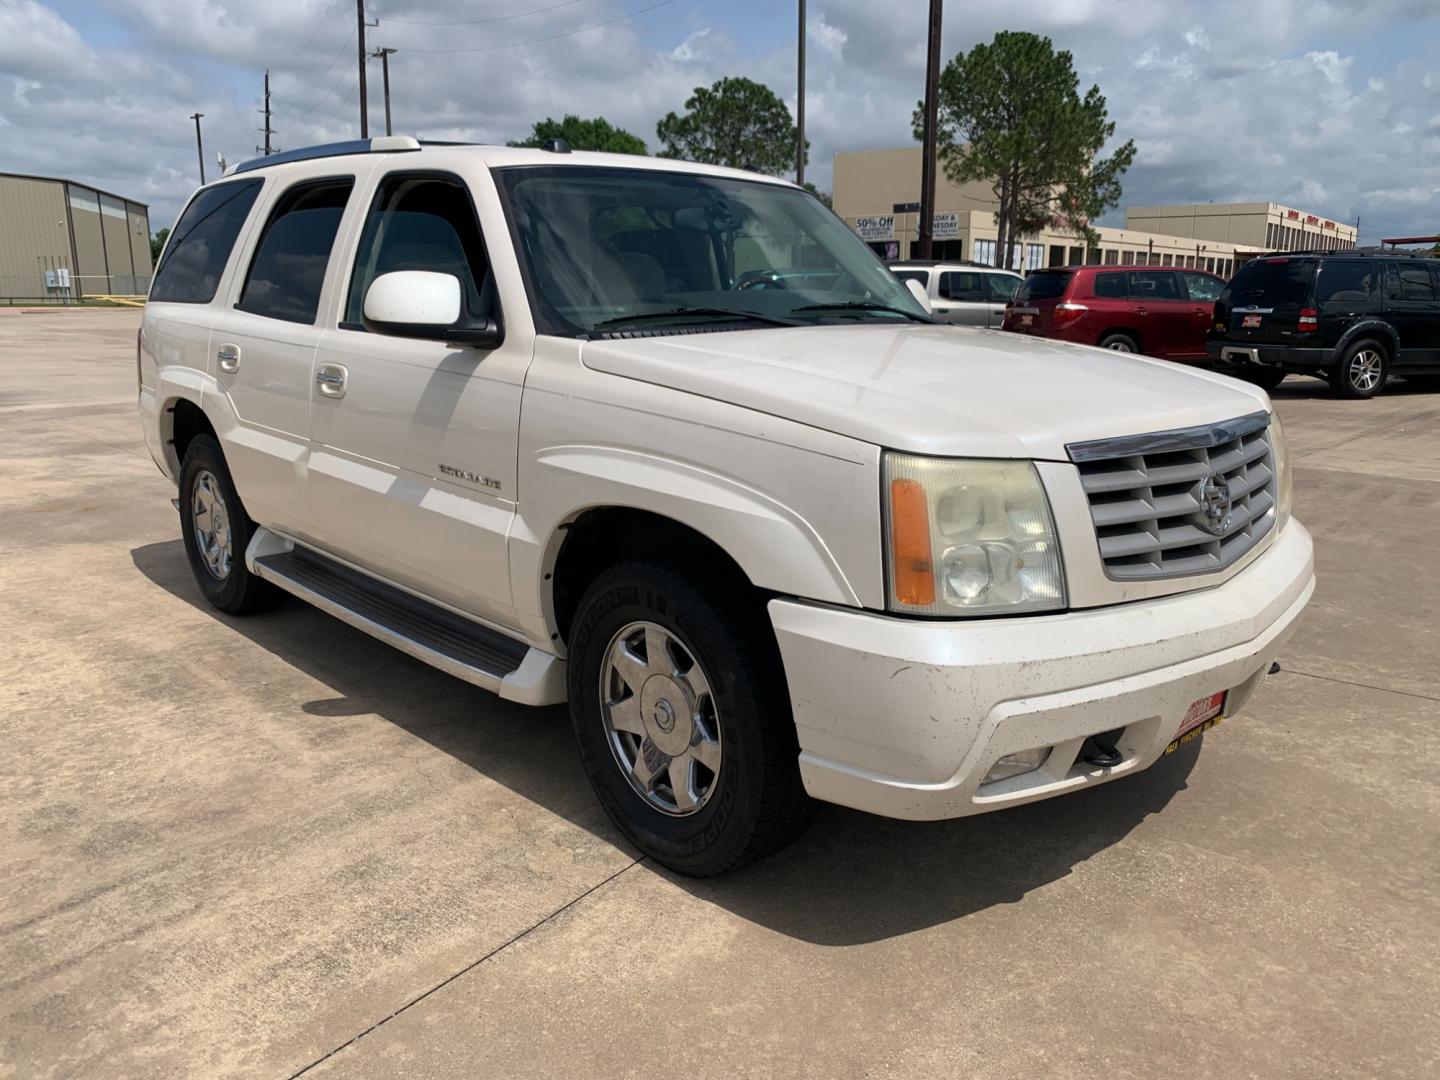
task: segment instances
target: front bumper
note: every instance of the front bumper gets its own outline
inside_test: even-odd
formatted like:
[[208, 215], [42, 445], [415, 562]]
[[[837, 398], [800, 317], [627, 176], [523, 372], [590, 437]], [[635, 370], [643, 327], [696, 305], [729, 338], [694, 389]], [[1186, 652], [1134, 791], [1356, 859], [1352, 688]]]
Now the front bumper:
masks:
[[1241, 366], [1251, 364], [1288, 369], [1314, 369], [1327, 367], [1332, 359], [1332, 350], [1322, 347], [1308, 347], [1268, 344], [1213, 339], [1207, 341], [1207, 355], [1210, 360]]
[[[1264, 554], [1223, 585], [1171, 597], [1049, 616], [954, 622], [921, 621], [784, 600], [770, 601], [769, 610], [782, 653], [801, 750], [800, 767], [807, 790], [813, 797], [883, 815], [914, 820], [959, 817], [1058, 795], [1145, 769], [1164, 753], [1190, 703], [1221, 690], [1229, 691], [1226, 715], [1234, 715], [1260, 685], [1314, 591], [1313, 550], [1309, 531], [1292, 519]], [[1005, 754], [1047, 746], [1053, 748], [1039, 770], [982, 785], [982, 779]], [[1121, 764], [1097, 769], [1079, 759], [1086, 737], [1120, 728]]]

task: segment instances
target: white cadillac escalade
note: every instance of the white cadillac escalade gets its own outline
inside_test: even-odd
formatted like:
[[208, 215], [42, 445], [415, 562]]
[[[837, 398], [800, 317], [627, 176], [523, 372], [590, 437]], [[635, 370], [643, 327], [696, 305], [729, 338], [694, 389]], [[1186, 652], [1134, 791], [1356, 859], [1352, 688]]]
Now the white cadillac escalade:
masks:
[[1293, 516], [1283, 430], [1263, 391], [1222, 376], [1068, 344], [932, 323], [923, 304], [819, 201], [780, 179], [674, 161], [486, 146], [431, 146], [398, 136], [280, 154], [238, 166], [193, 196], [159, 261], [138, 344], [139, 406], [151, 454], [176, 485], [183, 539], [200, 591], [223, 612], [251, 612], [289, 592], [455, 676], [521, 703], [569, 705], [583, 761], [602, 804], [639, 848], [683, 874], [716, 874], [780, 847], [802, 828], [816, 799], [910, 820], [965, 816], [1075, 791], [1136, 772], [1246, 705], [1314, 591], [1311, 536]]

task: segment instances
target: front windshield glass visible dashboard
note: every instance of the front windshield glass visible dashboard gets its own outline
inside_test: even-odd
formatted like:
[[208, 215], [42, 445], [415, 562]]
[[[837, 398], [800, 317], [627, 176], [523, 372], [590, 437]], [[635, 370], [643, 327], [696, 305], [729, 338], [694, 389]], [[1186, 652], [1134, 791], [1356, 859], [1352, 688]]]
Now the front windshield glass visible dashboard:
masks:
[[792, 323], [929, 321], [909, 291], [857, 236], [814, 197], [795, 188], [772, 183], [670, 171], [580, 166], [511, 166], [494, 170], [516, 245], [539, 332], [570, 336], [704, 331]]

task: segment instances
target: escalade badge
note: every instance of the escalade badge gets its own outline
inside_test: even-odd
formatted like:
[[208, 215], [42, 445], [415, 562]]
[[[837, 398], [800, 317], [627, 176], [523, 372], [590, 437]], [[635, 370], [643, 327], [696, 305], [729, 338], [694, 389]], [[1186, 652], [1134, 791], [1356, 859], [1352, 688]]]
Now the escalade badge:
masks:
[[1227, 480], [1220, 473], [1214, 473], [1201, 482], [1198, 493], [1201, 515], [1201, 523], [1205, 529], [1217, 536], [1224, 535], [1229, 529], [1232, 518], [1232, 501]]

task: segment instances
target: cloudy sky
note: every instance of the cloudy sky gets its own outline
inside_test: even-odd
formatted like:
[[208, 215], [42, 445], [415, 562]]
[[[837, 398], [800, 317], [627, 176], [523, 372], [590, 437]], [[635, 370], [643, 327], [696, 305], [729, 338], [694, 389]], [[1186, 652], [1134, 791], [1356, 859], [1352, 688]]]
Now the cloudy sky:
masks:
[[[1125, 183], [1124, 204], [1271, 199], [1348, 221], [1361, 217], [1362, 241], [1440, 227], [1440, 0], [947, 0], [945, 57], [1007, 28], [1042, 32], [1073, 53], [1084, 84], [1099, 83], [1122, 138], [1134, 138], [1139, 152]], [[197, 180], [191, 112], [202, 111], [209, 176], [218, 150], [232, 162], [254, 155], [263, 69], [271, 69], [277, 145], [285, 148], [358, 136], [354, 0], [0, 0], [0, 170], [58, 175], [91, 182], [151, 204], [152, 228], [170, 223]], [[794, 102], [795, 4], [789, 0], [367, 0], [370, 44], [390, 46], [396, 131], [437, 138], [501, 141], [524, 135], [535, 119], [567, 112], [605, 116], [655, 145], [655, 121], [700, 86], [728, 74], [748, 74]], [[835, 151], [907, 145], [912, 105], [922, 93], [926, 0], [808, 0], [810, 178], [826, 188]], [[371, 64], [371, 116], [383, 132], [378, 65]]]

